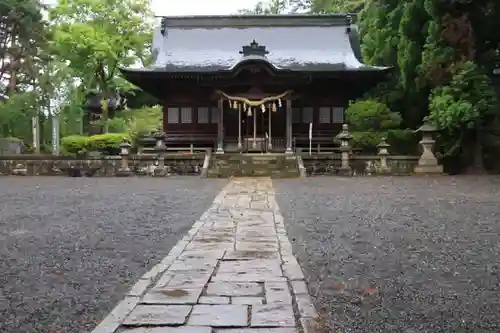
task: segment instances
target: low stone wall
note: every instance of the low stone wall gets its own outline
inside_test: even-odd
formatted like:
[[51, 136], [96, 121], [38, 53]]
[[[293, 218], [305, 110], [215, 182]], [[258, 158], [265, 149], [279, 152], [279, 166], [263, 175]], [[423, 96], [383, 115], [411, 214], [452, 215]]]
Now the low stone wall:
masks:
[[[15, 175], [40, 176], [66, 176], [71, 175], [76, 176], [79, 172], [83, 176], [107, 177], [116, 176], [117, 173], [121, 166], [121, 157], [115, 156], [93, 159], [77, 159], [68, 157], [64, 157], [33, 155], [17, 155], [15, 156], [0, 156], [0, 175]], [[168, 174], [175, 175], [200, 175], [204, 164], [205, 153], [198, 153], [196, 154], [168, 154], [165, 158], [165, 164]], [[134, 175], [150, 175], [154, 170], [157, 162], [154, 156], [144, 156], [134, 155], [129, 157], [129, 167]]]
[[[392, 156], [387, 156], [387, 164], [391, 171], [383, 173], [380, 170], [380, 157], [376, 156], [361, 156], [352, 156], [350, 160], [350, 165], [353, 171], [353, 175], [360, 176], [366, 176], [383, 174], [402, 175], [409, 175], [413, 174], [414, 166], [418, 164], [419, 156], [400, 156], [396, 155]], [[341, 164], [340, 154], [313, 154], [310, 156], [305, 153], [302, 157], [307, 176], [322, 175], [335, 175], [337, 174]]]

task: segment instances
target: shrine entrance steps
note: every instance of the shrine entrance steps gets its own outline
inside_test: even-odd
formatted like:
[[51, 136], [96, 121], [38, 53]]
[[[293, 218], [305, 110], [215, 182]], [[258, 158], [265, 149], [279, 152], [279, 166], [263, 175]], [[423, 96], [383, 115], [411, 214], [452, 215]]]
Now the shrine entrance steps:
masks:
[[212, 154], [210, 164], [207, 176], [211, 178], [249, 177], [294, 178], [300, 177], [297, 158], [293, 155], [277, 154], [251, 154], [228, 153], [224, 154]]

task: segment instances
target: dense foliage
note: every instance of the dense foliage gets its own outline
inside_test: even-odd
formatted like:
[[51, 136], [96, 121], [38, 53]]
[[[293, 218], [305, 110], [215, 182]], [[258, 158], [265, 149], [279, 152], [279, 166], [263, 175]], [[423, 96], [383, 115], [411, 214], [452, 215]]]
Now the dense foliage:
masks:
[[400, 129], [417, 128], [425, 116], [429, 115], [439, 129], [439, 153], [446, 162], [478, 171], [482, 169], [485, 157], [500, 154], [500, 109], [497, 102], [498, 98], [500, 78], [495, 80], [492, 76], [493, 69], [500, 66], [500, 2], [492, 0], [301, 0], [278, 1], [272, 0], [260, 5], [260, 12], [278, 12], [303, 10], [317, 13], [338, 12], [360, 12], [357, 22], [362, 40], [362, 52], [367, 64], [395, 67], [395, 71], [389, 81], [381, 84], [370, 92], [365, 98], [382, 102], [391, 110], [401, 115]]
[[[408, 153], [414, 148], [416, 139], [410, 132], [421, 125], [422, 118], [428, 115], [440, 130], [438, 140], [440, 157], [447, 162], [476, 170], [493, 166], [500, 149], [498, 96], [500, 89], [500, 77], [493, 77], [492, 72], [500, 63], [500, 2], [491, 0], [270, 0], [259, 2], [255, 8], [241, 10], [247, 14], [277, 14], [287, 12], [329, 13], [334, 12], [359, 12], [357, 23], [360, 33], [364, 58], [367, 64], [395, 67], [392, 76], [367, 94], [363, 99], [352, 103], [347, 116], [359, 145], [371, 147], [383, 136], [388, 136], [393, 151], [406, 144]], [[42, 146], [50, 144], [52, 119], [59, 119], [61, 136], [85, 135], [82, 106], [87, 92], [97, 90], [104, 99], [119, 92], [126, 95], [131, 86], [120, 78], [117, 67], [148, 62], [153, 21], [147, 0], [59, 0], [55, 6], [47, 10], [51, 21], [43, 21], [43, 7], [38, 0], [2, 0], [0, 7], [0, 100], [0, 137], [19, 137], [31, 143], [31, 118], [37, 114], [40, 118]], [[100, 122], [106, 131], [127, 133], [132, 136], [151, 129], [160, 122], [159, 109], [136, 102], [133, 107], [141, 110], [123, 110], [110, 120], [104, 106]]]

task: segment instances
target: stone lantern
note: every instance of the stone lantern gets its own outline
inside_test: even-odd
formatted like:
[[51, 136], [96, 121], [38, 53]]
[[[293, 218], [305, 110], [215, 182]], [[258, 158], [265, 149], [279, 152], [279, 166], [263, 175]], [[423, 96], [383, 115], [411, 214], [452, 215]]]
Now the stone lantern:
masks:
[[414, 169], [414, 173], [425, 174], [438, 174], [443, 172], [443, 168], [442, 165], [439, 165], [437, 159], [432, 150], [435, 142], [433, 138], [433, 134], [438, 130], [434, 125], [430, 123], [428, 117], [424, 117], [423, 121], [423, 125], [418, 129], [414, 132], [422, 132], [422, 138], [419, 143], [422, 147], [423, 151], [417, 165]]
[[352, 170], [349, 164], [349, 156], [352, 151], [352, 146], [351, 148], [350, 142], [353, 138], [351, 133], [348, 131], [348, 127], [347, 123], [342, 125], [342, 130], [336, 137], [336, 139], [340, 140], [341, 146], [340, 144], [341, 160], [341, 166], [339, 170], [339, 174], [344, 175], [352, 175]]
[[164, 162], [166, 150], [167, 148], [164, 141], [166, 137], [166, 135], [163, 131], [159, 130], [152, 136], [155, 138], [156, 142], [155, 149], [157, 153], [158, 166], [154, 169], [153, 176], [162, 177], [166, 176], [166, 170]]
[[381, 141], [377, 146], [378, 150], [378, 155], [380, 158], [380, 172], [383, 173], [388, 173], [390, 170], [387, 163], [387, 157], [389, 153], [388, 149], [390, 146], [384, 136]]
[[129, 167], [129, 163], [130, 149], [133, 146], [126, 140], [125, 140], [119, 145], [120, 149], [121, 161], [121, 165], [116, 175], [119, 176], [124, 177], [133, 175]]

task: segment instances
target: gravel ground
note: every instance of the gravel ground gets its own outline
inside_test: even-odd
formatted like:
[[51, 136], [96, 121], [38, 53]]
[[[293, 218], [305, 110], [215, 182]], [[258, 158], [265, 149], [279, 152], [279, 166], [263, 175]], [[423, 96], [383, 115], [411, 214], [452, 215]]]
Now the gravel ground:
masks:
[[130, 179], [96, 178], [18, 178], [6, 177], [0, 180], [0, 333], [80, 333], [92, 330], [121, 299], [138, 278], [162, 259], [207, 208], [227, 181], [205, 180], [198, 178], [172, 178], [161, 180], [153, 178]]
[[277, 198], [288, 228], [288, 234], [309, 283], [311, 293], [323, 317], [326, 332], [373, 333], [377, 332], [418, 333], [471, 333], [500, 332], [500, 177], [416, 178], [318, 178], [293, 181], [275, 181]]

